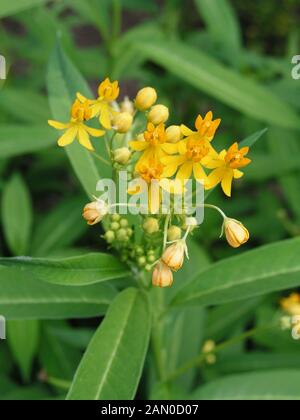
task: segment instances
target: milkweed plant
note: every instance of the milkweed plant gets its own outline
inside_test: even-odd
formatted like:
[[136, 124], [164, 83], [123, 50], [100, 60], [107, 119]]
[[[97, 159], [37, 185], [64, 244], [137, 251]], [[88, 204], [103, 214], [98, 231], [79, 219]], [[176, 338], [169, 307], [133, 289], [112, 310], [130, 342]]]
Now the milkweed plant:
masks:
[[[104, 163], [113, 167], [113, 180], [118, 183], [120, 172], [125, 172], [126, 178], [130, 180], [127, 190], [128, 195], [132, 199], [124, 203], [108, 201], [96, 196], [83, 208], [83, 217], [91, 227], [103, 222], [105, 232], [103, 236], [109, 246], [119, 253], [122, 261], [129, 265], [137, 279], [148, 277], [143, 275], [152, 271], [152, 285], [156, 287], [171, 287], [173, 283], [173, 272], [177, 272], [189, 258], [189, 248], [188, 239], [199, 226], [195, 213], [198, 207], [216, 210], [222, 218], [221, 237], [225, 234], [228, 244], [235, 249], [249, 241], [249, 232], [241, 222], [227, 216], [222, 209], [212, 204], [203, 202], [192, 209], [186, 207], [183, 199], [186, 195], [188, 182], [192, 181], [204, 191], [208, 192], [220, 185], [225, 195], [231, 197], [233, 181], [243, 177], [242, 169], [252, 163], [248, 157], [249, 147], [241, 147], [236, 141], [226, 150], [217, 151], [214, 146], [216, 133], [221, 123], [220, 117], [215, 119], [211, 111], [204, 116], [198, 115], [195, 120], [195, 125], [192, 129], [181, 123], [174, 125], [168, 125], [170, 111], [165, 105], [159, 104], [156, 90], [152, 87], [146, 87], [140, 90], [132, 102], [127, 96], [122, 102], [117, 102], [120, 94], [119, 82], [107, 78], [98, 86], [98, 98], [87, 98], [79, 92], [71, 108], [70, 122], [47, 121], [50, 126], [63, 132], [58, 141], [59, 147], [67, 147], [75, 141]], [[132, 226], [125, 216], [124, 206], [127, 210], [136, 210], [140, 221]], [[93, 142], [106, 141], [107, 156], [100, 156], [96, 154]], [[122, 135], [122, 147], [114, 147], [115, 135]], [[163, 204], [163, 197], [167, 192], [169, 205], [167, 212]], [[146, 202], [140, 203], [136, 196], [146, 195]], [[143, 285], [148, 286], [147, 279]], [[98, 126], [93, 125], [95, 120]]]

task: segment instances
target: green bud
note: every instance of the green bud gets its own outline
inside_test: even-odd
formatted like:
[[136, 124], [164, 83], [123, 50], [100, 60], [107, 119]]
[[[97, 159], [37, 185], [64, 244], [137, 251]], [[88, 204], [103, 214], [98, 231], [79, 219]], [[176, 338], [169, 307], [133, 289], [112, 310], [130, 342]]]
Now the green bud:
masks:
[[129, 228], [127, 230], [127, 234], [130, 238], [133, 234], [133, 229]]
[[156, 255], [151, 255], [153, 254], [150, 255], [147, 257], [147, 261], [150, 263], [154, 263], [156, 259], [155, 256]]
[[117, 231], [120, 229], [120, 224], [116, 222], [112, 222], [110, 226], [112, 230]]
[[117, 235], [116, 235], [118, 240], [120, 241], [124, 241], [128, 240], [127, 231], [126, 229], [121, 229], [117, 231]]
[[121, 227], [123, 228], [127, 228], [129, 224], [127, 219], [121, 219], [120, 224]]
[[115, 233], [112, 231], [107, 231], [104, 236], [105, 240], [110, 244], [115, 240]]
[[135, 250], [135, 252], [137, 256], [141, 256], [144, 255], [144, 249], [142, 248], [143, 247], [137, 246]]
[[121, 216], [118, 214], [114, 214], [110, 216], [112, 217], [111, 218], [112, 222], [119, 222], [121, 220]]
[[141, 267], [145, 266], [147, 262], [145, 257], [140, 257], [138, 260], [138, 265]]
[[152, 266], [149, 264], [148, 263], [145, 267], [145, 269], [147, 272], [151, 272], [152, 270]]

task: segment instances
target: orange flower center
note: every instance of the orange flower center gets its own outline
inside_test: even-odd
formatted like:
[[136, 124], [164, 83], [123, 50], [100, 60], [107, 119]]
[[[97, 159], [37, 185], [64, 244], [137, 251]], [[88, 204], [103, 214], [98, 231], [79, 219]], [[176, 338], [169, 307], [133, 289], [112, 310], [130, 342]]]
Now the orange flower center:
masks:
[[243, 167], [245, 163], [244, 162], [244, 154], [243, 154], [238, 151], [239, 152], [228, 152], [225, 159], [226, 163], [228, 164], [230, 168], [235, 169], [241, 167]]
[[142, 165], [139, 169], [139, 173], [142, 179], [146, 181], [149, 185], [153, 180], [160, 180], [164, 169], [164, 166], [158, 163], [151, 161], [150, 160], [149, 165], [150, 166], [144, 165]]
[[186, 156], [188, 160], [191, 160], [195, 162], [195, 163], [199, 163], [204, 157], [206, 157], [209, 152], [209, 147], [205, 141], [188, 140], [187, 145], [187, 149]]
[[149, 123], [147, 127], [147, 130], [144, 134], [144, 138], [150, 145], [155, 146], [162, 144], [166, 142], [166, 137], [165, 126], [162, 124], [156, 127], [151, 123]]
[[78, 100], [76, 100], [72, 107], [71, 115], [73, 119], [79, 122], [87, 121], [87, 120], [91, 119], [92, 115], [92, 111], [89, 105], [88, 101], [84, 102], [83, 104]]

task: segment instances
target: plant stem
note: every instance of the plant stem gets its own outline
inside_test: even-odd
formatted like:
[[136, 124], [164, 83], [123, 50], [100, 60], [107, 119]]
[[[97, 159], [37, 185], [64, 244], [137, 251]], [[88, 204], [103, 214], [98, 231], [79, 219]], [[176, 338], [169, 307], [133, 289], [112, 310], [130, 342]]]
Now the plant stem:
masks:
[[69, 390], [72, 384], [70, 382], [60, 379], [52, 377], [48, 377], [46, 382], [50, 385], [54, 386], [67, 391]]
[[163, 251], [165, 251], [167, 245], [168, 233], [169, 226], [171, 218], [171, 216], [169, 213], [166, 217], [165, 221], [164, 230], [164, 238], [163, 247]]
[[[215, 354], [231, 346], [263, 332], [267, 331], [274, 328], [276, 326], [273, 324], [262, 327], [253, 329], [246, 332], [239, 336], [233, 338], [215, 347], [215, 349], [209, 354]], [[184, 364], [172, 373], [166, 380], [166, 382], [170, 382], [176, 379], [185, 373], [189, 370], [200, 365], [206, 360], [207, 354], [202, 352], [197, 356]]]

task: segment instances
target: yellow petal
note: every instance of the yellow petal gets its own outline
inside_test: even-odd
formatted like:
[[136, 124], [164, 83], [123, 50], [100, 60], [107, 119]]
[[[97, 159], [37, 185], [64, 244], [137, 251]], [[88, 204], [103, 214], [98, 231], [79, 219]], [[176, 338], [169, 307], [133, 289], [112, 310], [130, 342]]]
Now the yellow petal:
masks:
[[231, 170], [226, 170], [225, 175], [221, 182], [222, 188], [225, 194], [229, 197], [231, 197], [232, 184], [233, 178], [233, 171]]
[[83, 127], [80, 127], [78, 131], [79, 143], [84, 147], [90, 151], [94, 151], [95, 150], [92, 145], [90, 141], [89, 135], [88, 134]]
[[194, 134], [194, 132], [186, 126], [182, 124], [180, 128], [181, 128], [181, 130], [182, 134], [186, 137], [190, 136]]
[[129, 145], [132, 150], [140, 152], [143, 151], [148, 148], [149, 145], [150, 144], [145, 141], [133, 141], [129, 142]]
[[185, 155], [187, 151], [187, 144], [186, 140], [182, 140], [184, 141], [180, 141], [178, 144], [178, 150], [180, 154], [181, 155]]
[[104, 130], [96, 129], [90, 127], [85, 125], [85, 129], [88, 133], [89, 134], [93, 137], [100, 137], [104, 136], [106, 132]]
[[195, 165], [194, 163], [193, 170], [195, 179], [203, 184], [205, 184], [208, 182], [208, 178], [206, 174], [201, 165], [202, 164], [197, 163]]
[[69, 144], [73, 143], [78, 132], [78, 128], [76, 127], [71, 127], [59, 138], [58, 143], [59, 146], [62, 147], [68, 146]]
[[213, 171], [208, 177], [208, 182], [206, 186], [208, 190], [213, 188], [220, 183], [223, 178], [225, 174], [225, 168], [221, 167], [223, 168], [218, 168]]
[[111, 119], [109, 107], [106, 103], [104, 106], [102, 104], [100, 116], [99, 120], [102, 126], [107, 129], [111, 129]]
[[56, 129], [61, 130], [65, 129], [69, 127], [69, 124], [62, 123], [57, 121], [49, 120], [48, 119], [48, 124], [52, 127]]
[[243, 172], [236, 169], [234, 171], [234, 177], [235, 179], [239, 179], [243, 177], [244, 175], [244, 173]]
[[174, 154], [178, 153], [178, 144], [166, 143], [165, 143], [161, 145], [161, 149], [168, 154]]
[[176, 179], [178, 179], [184, 182], [189, 179], [190, 179], [193, 169], [193, 162], [187, 162], [182, 165], [177, 174]]

